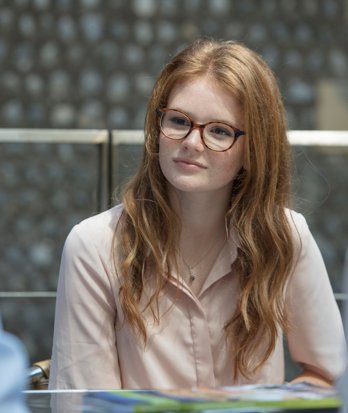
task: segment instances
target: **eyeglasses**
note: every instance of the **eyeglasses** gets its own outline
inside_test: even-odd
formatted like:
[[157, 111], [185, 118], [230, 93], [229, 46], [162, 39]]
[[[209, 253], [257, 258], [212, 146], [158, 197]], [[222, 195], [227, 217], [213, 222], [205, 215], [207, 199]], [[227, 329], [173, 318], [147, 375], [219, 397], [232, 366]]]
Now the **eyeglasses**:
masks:
[[226, 123], [213, 121], [205, 124], [197, 124], [186, 114], [180, 111], [168, 108], [158, 108], [157, 113], [159, 117], [159, 124], [161, 132], [169, 139], [178, 140], [186, 138], [194, 129], [199, 129], [201, 138], [205, 146], [211, 150], [219, 152], [226, 151], [231, 148], [239, 137], [246, 133]]

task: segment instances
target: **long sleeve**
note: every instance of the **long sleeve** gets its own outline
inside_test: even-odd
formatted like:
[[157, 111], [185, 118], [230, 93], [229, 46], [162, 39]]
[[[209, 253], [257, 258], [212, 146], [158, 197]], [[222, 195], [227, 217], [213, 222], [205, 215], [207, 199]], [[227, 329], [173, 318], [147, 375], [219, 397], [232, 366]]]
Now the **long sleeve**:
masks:
[[115, 330], [116, 310], [114, 292], [108, 268], [110, 266], [105, 257], [109, 258], [110, 248], [105, 252], [106, 246], [110, 246], [109, 242], [103, 243], [102, 227], [95, 235], [90, 229], [87, 220], [73, 228], [66, 241], [63, 251], [58, 285], [52, 358], [49, 389], [75, 388], [104, 389], [121, 387]]
[[290, 283], [288, 293], [288, 314], [290, 322], [290, 328], [287, 338], [291, 355], [293, 359], [305, 368], [320, 374], [330, 380], [334, 380], [342, 374], [345, 366], [345, 342], [342, 322], [338, 307], [335, 300], [332, 289], [322, 257], [317, 245], [310, 232], [303, 216], [294, 213], [294, 219], [298, 233], [299, 241], [299, 254]]

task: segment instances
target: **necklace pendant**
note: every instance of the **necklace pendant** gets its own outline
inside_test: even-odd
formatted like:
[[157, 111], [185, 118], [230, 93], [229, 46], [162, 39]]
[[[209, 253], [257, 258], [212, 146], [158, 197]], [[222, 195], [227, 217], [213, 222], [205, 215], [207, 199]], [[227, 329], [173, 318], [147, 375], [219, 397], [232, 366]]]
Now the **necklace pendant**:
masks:
[[189, 281], [189, 283], [192, 283], [195, 279], [196, 277], [192, 274], [194, 273], [190, 272]]

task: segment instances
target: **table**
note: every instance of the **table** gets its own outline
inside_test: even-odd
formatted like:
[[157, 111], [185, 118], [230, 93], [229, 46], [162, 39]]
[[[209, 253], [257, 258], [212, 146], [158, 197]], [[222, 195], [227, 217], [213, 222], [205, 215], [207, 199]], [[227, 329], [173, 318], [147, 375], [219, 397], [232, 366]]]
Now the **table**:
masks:
[[[28, 407], [32, 413], [74, 413], [78, 412], [93, 413], [96, 411], [85, 403], [83, 405], [83, 399], [87, 392], [86, 390], [66, 390], [50, 391], [46, 390], [38, 391], [29, 390], [24, 392], [26, 397]], [[263, 408], [255, 409], [251, 409], [243, 410], [244, 413], [268, 412], [299, 413], [300, 411], [308, 413], [338, 413], [339, 409], [335, 408], [295, 410], [285, 409]], [[228, 410], [220, 410], [221, 413], [226, 412], [232, 413], [238, 410], [230, 409]], [[217, 409], [214, 413], [218, 413]], [[241, 410], [238, 409], [239, 413]]]
[[31, 413], [69, 413], [82, 412], [82, 401], [83, 397], [86, 392], [84, 390], [70, 391], [55, 391], [42, 390], [38, 391], [24, 391], [27, 403]]

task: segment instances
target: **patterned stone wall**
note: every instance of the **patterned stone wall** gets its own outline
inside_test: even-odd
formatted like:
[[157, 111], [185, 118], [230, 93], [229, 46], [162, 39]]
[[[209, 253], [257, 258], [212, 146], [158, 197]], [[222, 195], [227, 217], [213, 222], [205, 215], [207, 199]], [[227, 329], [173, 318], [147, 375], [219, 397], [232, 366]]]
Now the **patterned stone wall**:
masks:
[[[348, 107], [348, 7], [345, 0], [41, 0], [0, 0], [0, 128], [77, 128], [142, 129], [146, 103], [158, 71], [173, 53], [196, 36], [205, 35], [241, 41], [260, 53], [275, 71], [283, 94], [291, 129], [348, 129]], [[62, 244], [72, 225], [96, 211], [96, 181], [97, 159], [96, 148], [89, 145], [0, 143], [0, 182], [1, 234], [0, 291], [33, 290], [55, 290]], [[295, 203], [306, 216], [325, 258], [335, 290], [339, 292], [344, 250], [347, 246], [348, 223], [345, 210], [347, 195], [347, 151], [329, 151], [294, 148], [297, 169]], [[0, 309], [5, 327], [22, 338], [33, 361], [50, 356], [55, 299], [4, 299], [0, 301]], [[117, 188], [134, 169], [141, 152], [140, 147], [120, 147], [119, 163], [115, 167], [115, 181]]]
[[171, 54], [198, 35], [209, 35], [221, 38], [239, 40], [261, 53], [278, 75], [288, 110], [291, 129], [315, 129], [315, 106], [318, 95], [317, 84], [323, 78], [346, 79], [348, 70], [347, 49], [347, 4], [344, 0], [106, 0], [0, 0], [0, 61], [1, 67], [0, 126], [15, 127], [142, 128], [144, 108], [156, 75]]

